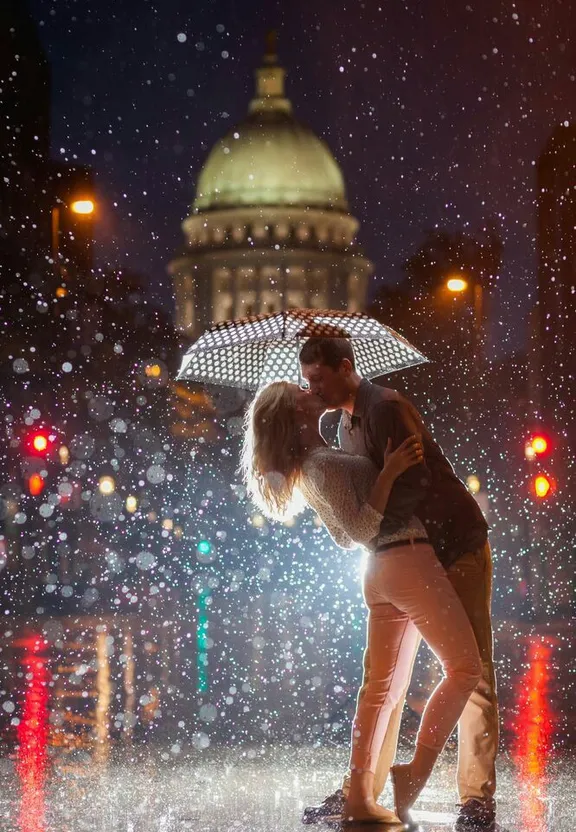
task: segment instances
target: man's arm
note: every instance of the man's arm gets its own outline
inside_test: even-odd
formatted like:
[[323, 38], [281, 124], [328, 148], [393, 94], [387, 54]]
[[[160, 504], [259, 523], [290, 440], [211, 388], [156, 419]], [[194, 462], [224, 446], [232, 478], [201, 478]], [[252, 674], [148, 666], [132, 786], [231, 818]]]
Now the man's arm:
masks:
[[[383, 460], [388, 439], [391, 439], [392, 449], [396, 449], [409, 435], [421, 435], [421, 426], [414, 417], [408, 405], [401, 401], [383, 401], [370, 410], [368, 417], [368, 437], [373, 448], [374, 455]], [[415, 513], [415, 509], [424, 497], [430, 485], [430, 472], [424, 461], [407, 469], [394, 483], [381, 524], [381, 532], [385, 534], [394, 533], [407, 524]]]

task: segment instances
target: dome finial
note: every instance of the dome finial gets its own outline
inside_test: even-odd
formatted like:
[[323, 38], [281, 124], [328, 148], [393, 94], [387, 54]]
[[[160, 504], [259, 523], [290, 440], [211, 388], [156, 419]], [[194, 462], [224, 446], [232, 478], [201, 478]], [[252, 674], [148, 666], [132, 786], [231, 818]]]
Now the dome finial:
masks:
[[256, 95], [250, 104], [250, 113], [266, 110], [282, 111], [287, 113], [291, 112], [291, 103], [285, 98], [284, 89], [285, 69], [278, 65], [277, 44], [277, 30], [270, 30], [266, 36], [266, 46], [262, 66], [256, 70]]
[[273, 65], [277, 64], [278, 58], [277, 41], [278, 43], [277, 30], [269, 30], [266, 35], [265, 43], [266, 45], [264, 57], [264, 64]]

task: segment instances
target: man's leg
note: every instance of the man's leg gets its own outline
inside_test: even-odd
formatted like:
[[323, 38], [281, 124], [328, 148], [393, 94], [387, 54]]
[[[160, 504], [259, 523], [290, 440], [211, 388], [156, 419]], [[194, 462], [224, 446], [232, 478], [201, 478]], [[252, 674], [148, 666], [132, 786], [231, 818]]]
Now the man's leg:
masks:
[[491, 620], [492, 564], [489, 543], [475, 552], [465, 553], [448, 570], [448, 575], [467, 613], [477, 641], [482, 663], [482, 679], [468, 701], [459, 723], [457, 781], [461, 804], [471, 800], [480, 801], [491, 809], [493, 805], [496, 786], [495, 762], [498, 746], [498, 713], [493, 655], [493, 640]]

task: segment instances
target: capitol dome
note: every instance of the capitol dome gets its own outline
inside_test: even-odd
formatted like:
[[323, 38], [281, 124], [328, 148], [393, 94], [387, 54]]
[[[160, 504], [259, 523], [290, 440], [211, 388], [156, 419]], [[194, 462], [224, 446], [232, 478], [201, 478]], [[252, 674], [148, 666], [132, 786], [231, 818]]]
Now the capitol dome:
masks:
[[373, 269], [355, 239], [359, 221], [349, 212], [342, 173], [327, 145], [293, 116], [291, 103], [284, 95], [284, 69], [278, 65], [274, 32], [270, 33], [262, 66], [256, 70], [256, 92], [246, 117], [212, 148], [197, 179], [196, 195], [189, 214], [182, 222], [186, 247], [168, 266], [174, 282], [176, 328], [188, 337], [196, 337], [213, 323], [294, 308], [343, 309], [355, 313], [365, 308], [368, 279]]
[[216, 144], [212, 150], [199, 176], [196, 197], [193, 207], [195, 213], [218, 209], [269, 206], [294, 206], [311, 208], [332, 209], [344, 212], [348, 210], [343, 177], [338, 165], [327, 145], [310, 130], [296, 121], [292, 114], [291, 102], [284, 97], [284, 69], [276, 64], [276, 56], [270, 48], [264, 59], [264, 66], [257, 70], [257, 93], [250, 105], [249, 115]]

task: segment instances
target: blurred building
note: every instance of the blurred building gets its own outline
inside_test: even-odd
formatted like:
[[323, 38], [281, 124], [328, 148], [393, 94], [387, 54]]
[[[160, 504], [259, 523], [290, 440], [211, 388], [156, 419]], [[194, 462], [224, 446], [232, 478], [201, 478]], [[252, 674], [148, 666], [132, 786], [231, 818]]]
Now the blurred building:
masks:
[[537, 176], [538, 236], [538, 305], [537, 344], [541, 411], [546, 419], [566, 426], [572, 433], [572, 441], [576, 440], [572, 402], [576, 380], [576, 124], [566, 124], [555, 129], [538, 161]]
[[50, 67], [25, 0], [4, 0], [0, 5], [0, 87], [2, 91], [2, 116], [0, 130], [0, 287], [10, 286], [15, 272], [35, 270], [55, 254], [62, 269], [74, 272], [90, 268], [92, 253], [92, 220], [69, 210], [73, 200], [92, 196], [92, 176], [87, 168], [54, 161], [50, 157], [50, 124], [51, 84]]
[[540, 474], [551, 485], [550, 494], [536, 520], [537, 572], [543, 582], [539, 592], [558, 608], [565, 613], [574, 602], [574, 537], [576, 525], [572, 508], [576, 483], [576, 426], [574, 402], [574, 391], [576, 383], [576, 124], [566, 122], [554, 129], [538, 161], [537, 172], [537, 220], [538, 286], [532, 355], [534, 373], [535, 423], [548, 440], [548, 451], [532, 464], [535, 474]]
[[284, 95], [284, 69], [278, 65], [274, 38], [270, 36], [262, 67], [256, 71], [256, 94], [250, 103], [248, 116], [214, 146], [199, 176], [196, 197], [189, 217], [182, 223], [187, 242], [184, 252], [170, 263], [169, 270], [174, 279], [177, 328], [191, 337], [214, 321], [299, 306], [320, 308], [333, 307], [357, 311], [363, 309], [371, 264], [362, 254], [355, 240], [359, 223], [349, 212], [342, 172], [326, 144], [294, 117], [291, 103]]

